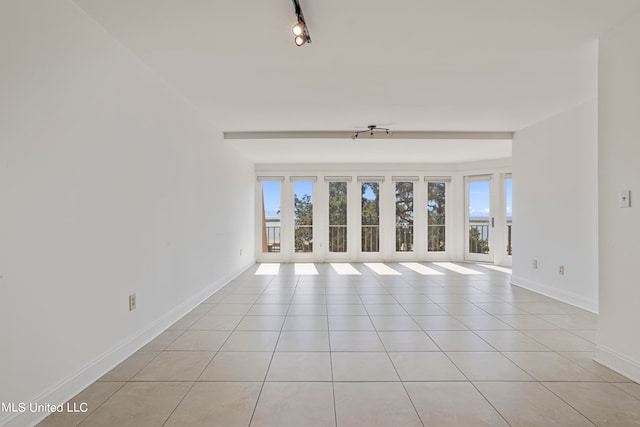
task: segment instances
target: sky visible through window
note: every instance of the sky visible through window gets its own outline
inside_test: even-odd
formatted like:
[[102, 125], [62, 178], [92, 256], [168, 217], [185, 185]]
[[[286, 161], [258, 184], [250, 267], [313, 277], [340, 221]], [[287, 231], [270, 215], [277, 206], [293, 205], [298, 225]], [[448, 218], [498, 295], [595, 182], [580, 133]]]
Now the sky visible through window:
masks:
[[472, 218], [488, 218], [490, 213], [490, 181], [471, 181], [469, 184], [469, 216]]
[[262, 184], [263, 188], [263, 192], [265, 212], [265, 216], [269, 218], [270, 217], [280, 218], [281, 204], [280, 196], [281, 190], [281, 181], [263, 181]]

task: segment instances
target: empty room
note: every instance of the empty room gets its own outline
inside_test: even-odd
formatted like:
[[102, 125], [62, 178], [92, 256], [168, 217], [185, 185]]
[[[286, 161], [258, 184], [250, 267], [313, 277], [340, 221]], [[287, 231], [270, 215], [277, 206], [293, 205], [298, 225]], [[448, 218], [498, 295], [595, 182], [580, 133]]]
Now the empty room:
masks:
[[640, 191], [640, 4], [635, 0], [397, 0], [283, 0], [238, 2], [214, 0], [0, 0], [0, 426], [640, 426], [640, 277], [634, 266], [640, 255], [640, 223], [635, 200]]

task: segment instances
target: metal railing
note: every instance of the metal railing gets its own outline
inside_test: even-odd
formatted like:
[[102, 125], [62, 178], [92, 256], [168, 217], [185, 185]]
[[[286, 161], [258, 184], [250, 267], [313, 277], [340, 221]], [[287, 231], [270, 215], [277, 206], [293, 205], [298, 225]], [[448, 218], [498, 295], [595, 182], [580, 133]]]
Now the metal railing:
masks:
[[265, 234], [267, 242], [267, 252], [280, 252], [280, 226], [265, 226]]
[[478, 221], [470, 222], [469, 227], [469, 252], [477, 254], [489, 254], [489, 220], [485, 221]]
[[428, 252], [443, 252], [446, 248], [445, 244], [446, 230], [446, 225], [428, 225]]
[[362, 242], [361, 251], [364, 252], [379, 252], [379, 239], [380, 225], [362, 225], [362, 235], [361, 244]]
[[396, 252], [409, 252], [413, 251], [413, 225], [407, 224], [396, 224]]
[[329, 225], [329, 252], [336, 253], [342, 253], [347, 252], [347, 225]]
[[294, 244], [295, 252], [313, 252], [313, 225], [296, 225], [294, 231]]

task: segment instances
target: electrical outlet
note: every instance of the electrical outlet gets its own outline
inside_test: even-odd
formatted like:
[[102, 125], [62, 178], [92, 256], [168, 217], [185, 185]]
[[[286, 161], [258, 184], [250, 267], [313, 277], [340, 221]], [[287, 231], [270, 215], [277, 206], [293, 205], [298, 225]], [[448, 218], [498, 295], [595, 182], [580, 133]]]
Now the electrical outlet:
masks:
[[129, 311], [132, 311], [136, 309], [136, 293], [129, 295]]
[[538, 268], [538, 264], [537, 259], [533, 259], [531, 264], [533, 269], [537, 269]]
[[559, 273], [560, 275], [564, 275], [565, 271], [565, 266], [563, 265], [559, 265]]

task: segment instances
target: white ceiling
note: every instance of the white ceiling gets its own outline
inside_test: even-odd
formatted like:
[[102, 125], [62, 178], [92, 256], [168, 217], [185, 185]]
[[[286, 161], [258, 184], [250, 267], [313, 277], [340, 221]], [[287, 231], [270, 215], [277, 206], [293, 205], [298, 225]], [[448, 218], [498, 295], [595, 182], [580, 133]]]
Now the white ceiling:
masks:
[[[75, 0], [89, 15], [207, 115], [218, 128], [226, 132], [251, 131], [310, 131], [363, 129], [371, 123], [398, 131], [515, 131], [597, 96], [597, 36], [640, 7], [636, 0], [300, 0], [313, 43], [296, 48], [290, 29], [295, 20], [292, 0]], [[490, 141], [451, 141], [389, 140], [372, 142], [307, 140], [228, 140], [255, 163], [324, 161], [433, 163], [510, 157], [510, 143]]]

